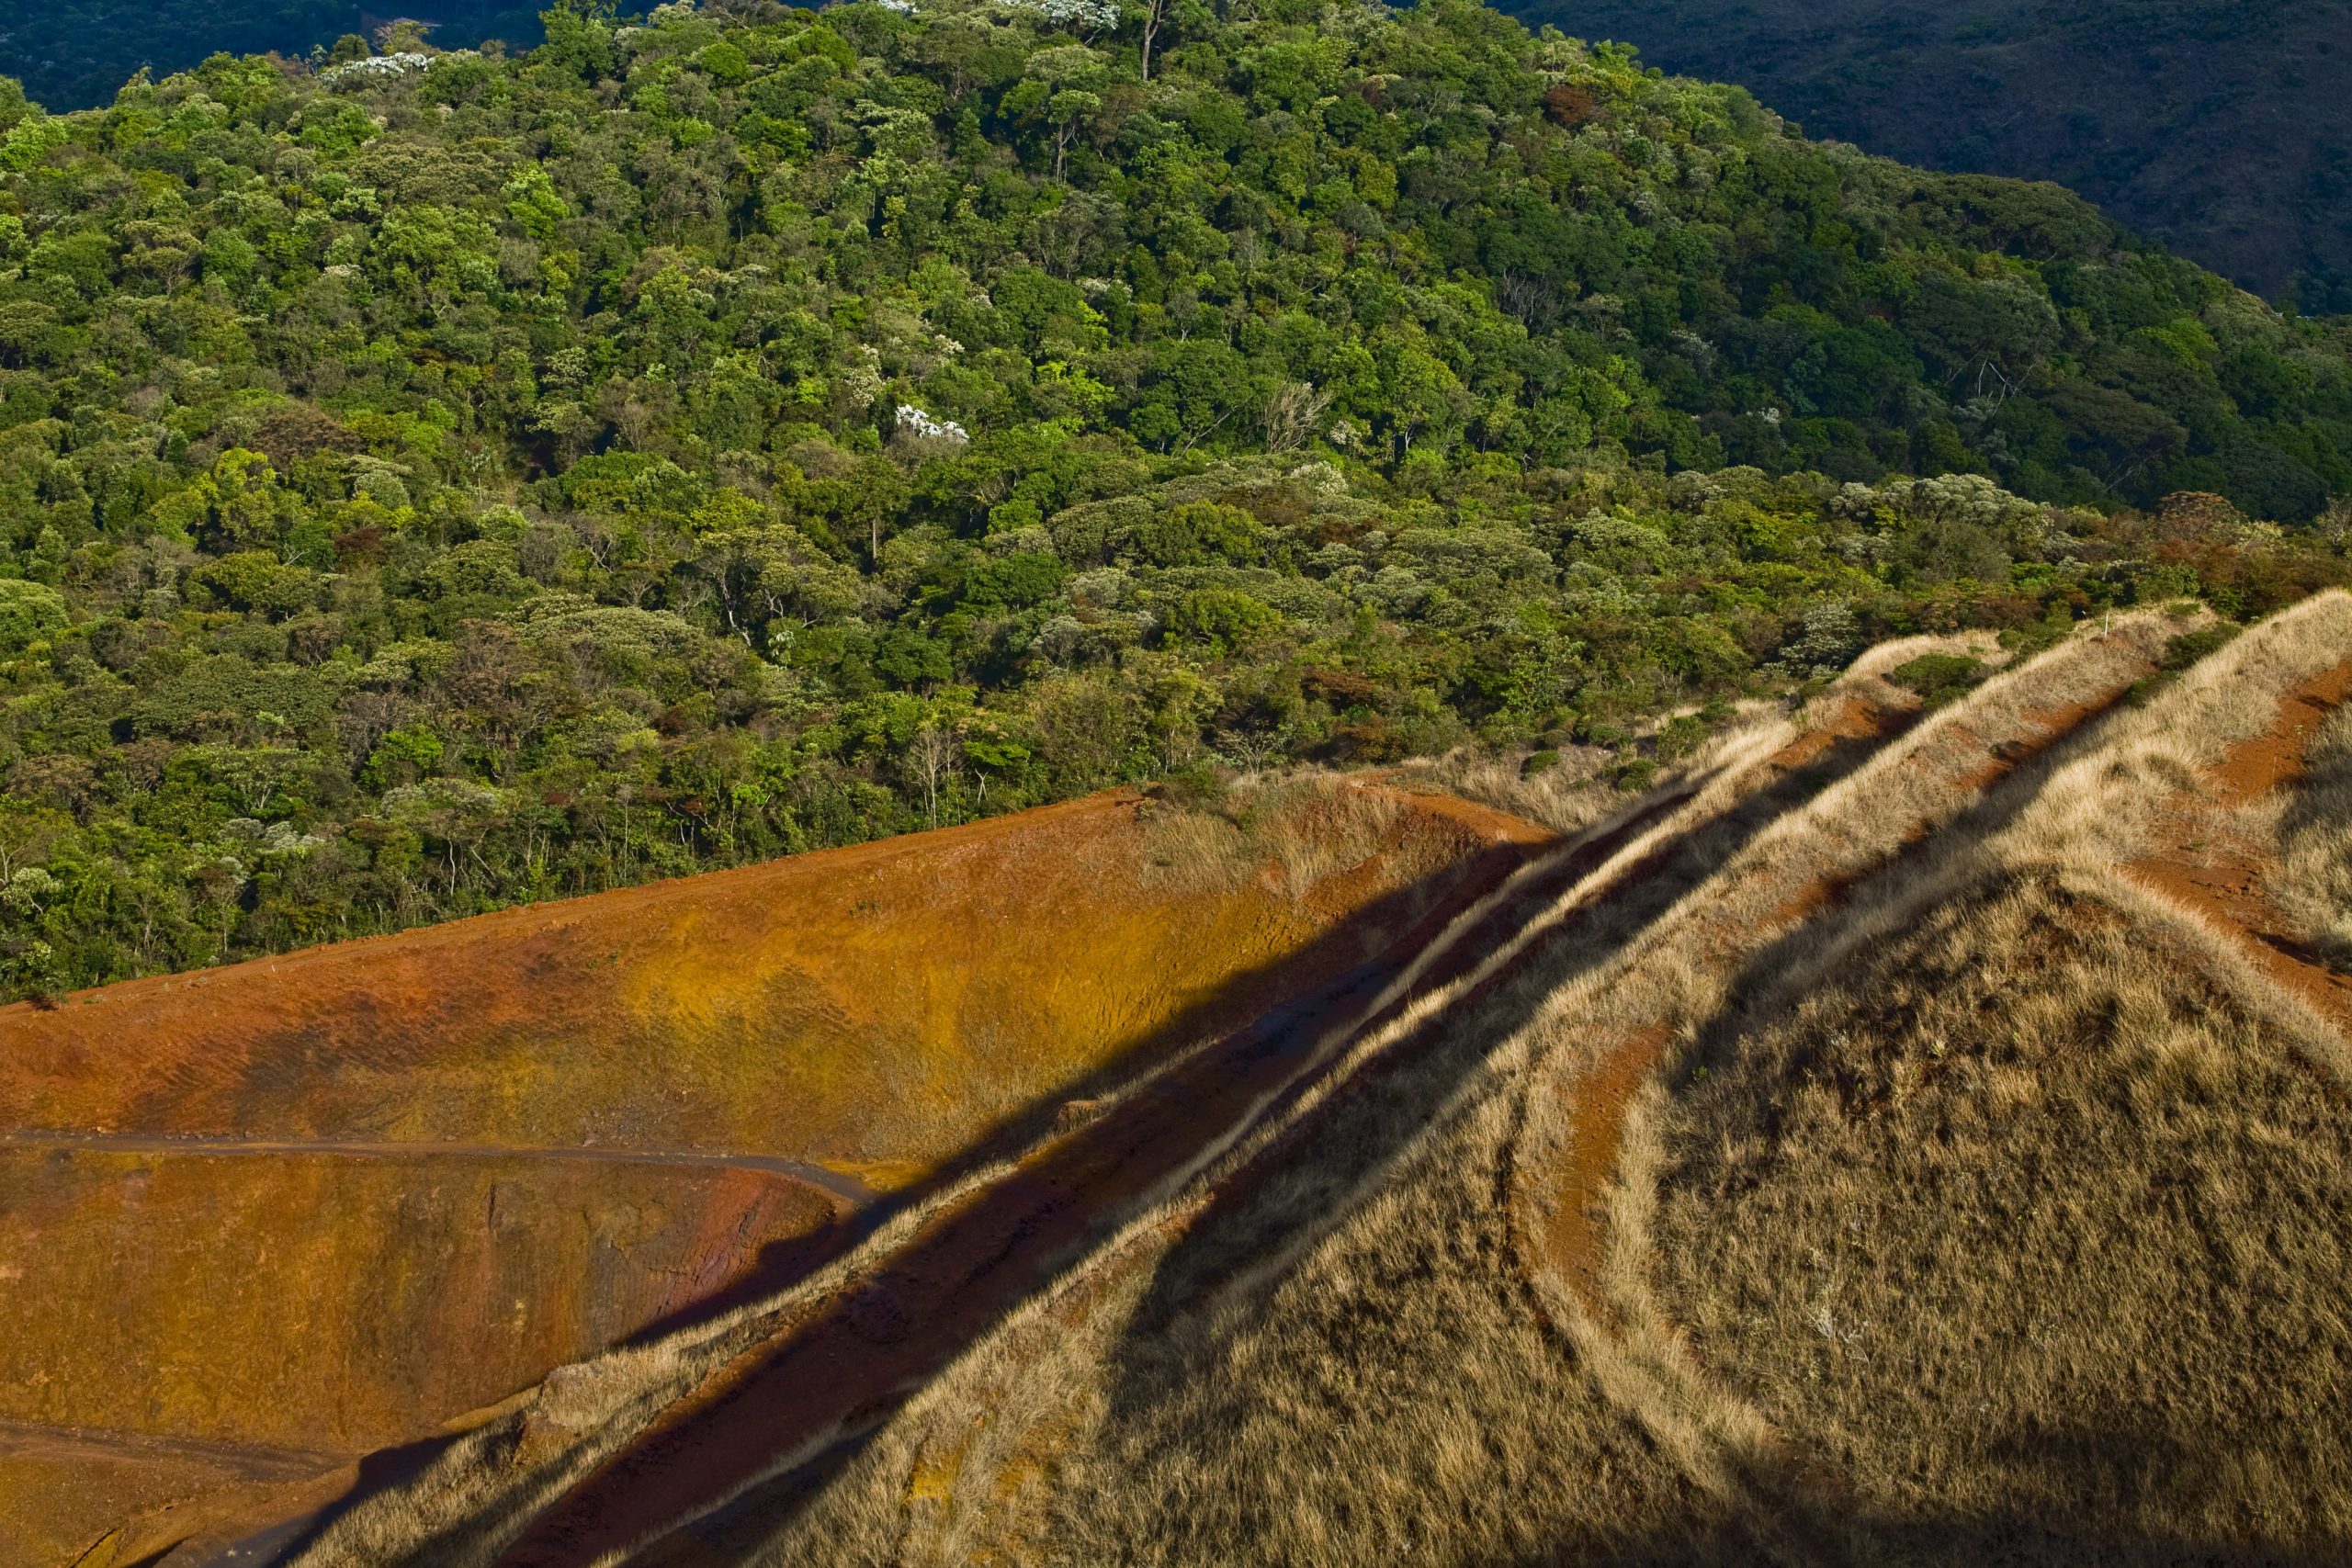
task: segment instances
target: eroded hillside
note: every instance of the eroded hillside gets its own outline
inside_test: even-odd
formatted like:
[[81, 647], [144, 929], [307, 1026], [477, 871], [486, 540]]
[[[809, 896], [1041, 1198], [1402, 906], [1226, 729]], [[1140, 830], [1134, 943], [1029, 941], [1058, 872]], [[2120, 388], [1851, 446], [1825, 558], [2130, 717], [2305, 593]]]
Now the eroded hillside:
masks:
[[1547, 832], [1464, 802], [1359, 784], [1298, 785], [1238, 796], [1220, 816], [1116, 795], [923, 836], [184, 976], [132, 983], [0, 1012], [0, 1531], [6, 1562], [73, 1562], [114, 1527], [129, 1525], [92, 1562], [119, 1562], [326, 1500], [350, 1485], [353, 1458], [430, 1437], [580, 1356], [780, 1288], [1000, 1148], [1022, 1145], [1109, 1086], [1370, 961], [1513, 867]]
[[[2351, 1490], [2328, 1435], [2345, 1427], [2352, 1338], [2332, 1302], [2347, 1184], [2339, 846], [2352, 599], [2324, 595], [2225, 644], [2203, 615], [2119, 616], [1929, 712], [1882, 676], [1918, 649], [1875, 657], [1781, 725], [1748, 730], [1629, 813], [1543, 855], [1378, 982], [1263, 1021], [1224, 1050], [1261, 1075], [1220, 1109], [1179, 1067], [797, 1285], [707, 1329], [569, 1370], [402, 1484], [343, 1513], [300, 1560], [342, 1562], [1369, 1562], [1406, 1543], [1432, 1561], [2333, 1561], [2352, 1539]], [[1035, 1254], [973, 1247], [993, 1224], [1098, 1202]], [[1196, 1150], [1152, 1153], [1185, 1107]], [[952, 1264], [958, 1313], [931, 1310]]]

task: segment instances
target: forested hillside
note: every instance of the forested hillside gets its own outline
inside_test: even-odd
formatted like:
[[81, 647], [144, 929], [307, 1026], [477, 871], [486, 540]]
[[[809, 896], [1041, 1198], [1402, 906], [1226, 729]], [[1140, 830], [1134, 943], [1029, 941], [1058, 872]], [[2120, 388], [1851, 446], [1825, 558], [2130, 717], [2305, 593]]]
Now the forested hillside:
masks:
[[2309, 313], [2352, 312], [2352, 6], [2345, 0], [1968, 0], [1928, 6], [1911, 0], [1506, 0], [1502, 7], [1535, 26], [1550, 22], [1581, 37], [1623, 39], [1666, 69], [1742, 84], [1814, 134], [1849, 140], [1875, 152], [1933, 167], [2058, 181], [2188, 256]]
[[1570, 745], [1613, 748], [1626, 780], [1694, 743], [1736, 698], [1787, 691], [1890, 632], [1977, 624], [2031, 642], [2103, 607], [2200, 594], [2241, 615], [2341, 578], [2352, 468], [2352, 327], [2286, 318], [2049, 187], [1926, 174], [1794, 139], [1743, 90], [1668, 78], [1459, 0], [1399, 11], [1275, 0], [1239, 20], [1190, 4], [915, 2], [804, 10], [672, 4], [628, 26], [589, 7], [549, 12], [547, 45], [518, 59], [412, 51], [320, 66], [221, 56], [81, 115], [0, 105], [0, 990], [36, 994], [950, 820], [1214, 763], [1385, 760], [1471, 740], [1549, 758]]

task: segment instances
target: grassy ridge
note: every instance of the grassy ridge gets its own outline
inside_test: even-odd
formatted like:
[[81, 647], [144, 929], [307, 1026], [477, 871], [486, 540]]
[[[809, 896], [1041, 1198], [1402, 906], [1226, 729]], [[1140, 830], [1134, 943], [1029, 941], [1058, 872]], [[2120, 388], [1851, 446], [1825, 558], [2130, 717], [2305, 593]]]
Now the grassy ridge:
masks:
[[2251, 631], [2113, 727], [2002, 832], [1951, 847], [1917, 875], [1880, 888], [1677, 1055], [1655, 1100], [1623, 1213], [1656, 1204], [1640, 1230], [1652, 1312], [1686, 1328], [1690, 1353], [1782, 1432], [1801, 1460], [1837, 1466], [1848, 1492], [1815, 1525], [1857, 1551], [1963, 1562], [1994, 1554], [2064, 1562], [2099, 1550], [2155, 1561], [2326, 1561], [2352, 1534], [2352, 1477], [2321, 1437], [2346, 1419], [2345, 1324], [2318, 1283], [2342, 1266], [2340, 1216], [2352, 1144], [2340, 1107], [2347, 1064], [2339, 985], [2306, 957], [2287, 963], [2233, 899], [2176, 903], [2174, 871], [2226, 863], [2213, 886], [2304, 888], [2297, 833], [2342, 831], [2322, 745], [2308, 731], [2287, 741], [2323, 759], [2310, 778], [2290, 765], [2243, 795], [2232, 784], [2298, 688], [2342, 663], [2352, 604], [2334, 595]]
[[[1935, 649], [1888, 648], [1803, 716], [1727, 740], [1655, 818], [1491, 953], [1495, 982], [1444, 987], [1350, 1044], [1332, 1074], [1277, 1109], [1167, 1199], [1097, 1216], [1106, 1235], [898, 1407], [870, 1413], [819, 1463], [655, 1529], [647, 1561], [860, 1562], [904, 1551], [1030, 1560], [1351, 1563], [1401, 1539], [1448, 1561], [1577, 1551], [1631, 1562], [1691, 1561], [2330, 1561], [2352, 1536], [2346, 1473], [2327, 1438], [2343, 1424], [2347, 1334], [2325, 1286], [2339, 1274], [2346, 1165], [2344, 990], [2280, 985], [2267, 945], [2229, 916], [2173, 904], [2149, 868], [2226, 838], [2257, 870], [2332, 797], [2328, 746], [2281, 720], [2316, 677], [2342, 671], [2352, 599], [2333, 593], [2254, 628], [2159, 686], [2141, 686], [2201, 616], [2132, 615], [2001, 672], [1890, 739], [1856, 729], [1855, 703], [1917, 704], [1881, 678]], [[308, 1562], [481, 1561], [677, 1399], [671, 1433], [695, 1431], [693, 1393], [744, 1342], [679, 1339], [582, 1367], [405, 1486], [370, 1500], [323, 1538]], [[766, 1336], [865, 1287], [854, 1263], [764, 1307]], [[1627, 1038], [1656, 1042], [1629, 1086], [1611, 1068]], [[1589, 1181], [1562, 1184], [1597, 1141], [1613, 1149]], [[599, 1550], [591, 1507], [568, 1514], [582, 1554]], [[1570, 1219], [1592, 1244], [1564, 1256], [1553, 1236]]]

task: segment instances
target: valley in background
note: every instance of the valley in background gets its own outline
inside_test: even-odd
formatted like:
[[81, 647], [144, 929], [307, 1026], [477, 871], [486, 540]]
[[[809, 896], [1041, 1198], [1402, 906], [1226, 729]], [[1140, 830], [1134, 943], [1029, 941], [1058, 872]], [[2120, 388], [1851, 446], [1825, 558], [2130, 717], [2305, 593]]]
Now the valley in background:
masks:
[[2341, 86], [2352, 47], [2352, 7], [2338, 0], [2136, 0], [2042, 4], [1994, 0], [1930, 6], [1896, 0], [1605, 0], [1571, 4], [1518, 0], [1504, 7], [1533, 26], [1553, 24], [1574, 35], [1623, 39], [1668, 71], [1740, 83], [1815, 134], [1852, 141], [1874, 152], [1930, 167], [2059, 182], [2105, 212], [2248, 288], [2314, 315], [2352, 310], [2352, 113]]

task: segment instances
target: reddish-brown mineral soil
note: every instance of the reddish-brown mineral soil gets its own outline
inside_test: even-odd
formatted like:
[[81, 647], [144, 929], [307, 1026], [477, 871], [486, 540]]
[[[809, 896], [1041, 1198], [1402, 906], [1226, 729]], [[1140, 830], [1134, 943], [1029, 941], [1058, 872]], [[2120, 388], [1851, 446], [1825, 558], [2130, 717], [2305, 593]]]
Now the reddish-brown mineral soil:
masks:
[[501, 1561], [516, 1564], [588, 1563], [714, 1507], [885, 1413], [1139, 1202], [1195, 1169], [1276, 1098], [1295, 1089], [1356, 1026], [1379, 1008], [1431, 939], [1502, 881], [1540, 840], [1497, 818], [1494, 849], [1440, 901], [1383, 951], [1324, 985], [1300, 994], [1028, 1154], [1009, 1172], [941, 1209], [886, 1257], [822, 1296], [803, 1303], [604, 1461], [532, 1523]]
[[2198, 916], [2233, 942], [2255, 969], [2287, 992], [2306, 1001], [2352, 1038], [2352, 979], [2312, 953], [2264, 888], [2271, 848], [2229, 828], [2226, 811], [2256, 802], [2275, 789], [2290, 786], [2306, 772], [2308, 750], [2329, 716], [2352, 695], [2352, 660], [2346, 660], [2281, 695], [2272, 722], [2262, 733], [2230, 748], [2207, 776], [2210, 793], [2170, 817], [2157, 852], [2127, 866], [2131, 876]]
[[1385, 792], [1368, 815], [1340, 789], [1295, 808], [1279, 864], [1188, 868], [1132, 792], [976, 825], [66, 998], [56, 1009], [0, 1008], [0, 1532], [39, 1546], [0, 1547], [0, 1564], [71, 1561], [106, 1537], [95, 1562], [124, 1562], [326, 1499], [359, 1453], [416, 1440], [596, 1349], [754, 1287], [773, 1291], [845, 1243], [876, 1194], [1047, 1127], [1061, 1102], [1363, 964], [1446, 900], [1493, 885], [1544, 831], [1459, 801]]
[[17, 1288], [0, 1292], [0, 1400], [13, 1421], [348, 1453], [405, 1441], [451, 1415], [497, 1401], [544, 1371], [706, 1300], [761, 1262], [814, 1240], [846, 1216], [848, 1201], [784, 1173], [723, 1165], [470, 1152], [175, 1149], [158, 1141], [0, 1142], [0, 1269]]
[[2308, 750], [2324, 723], [2352, 694], [2352, 659], [2348, 659], [2293, 688], [2280, 698], [2272, 724], [2263, 734], [2231, 748], [2211, 774], [2223, 804], [2244, 804], [2300, 778], [2305, 771]]
[[1663, 1025], [1652, 1024], [1628, 1032], [1603, 1049], [1575, 1083], [1575, 1098], [1551, 1185], [1549, 1223], [1541, 1236], [1544, 1260], [1553, 1274], [1575, 1292], [1588, 1311], [1599, 1316], [1604, 1310], [1597, 1286], [1606, 1237], [1603, 1211], [1606, 1194], [1615, 1179], [1620, 1151], [1634, 1098], [1657, 1065], [1671, 1034]]

